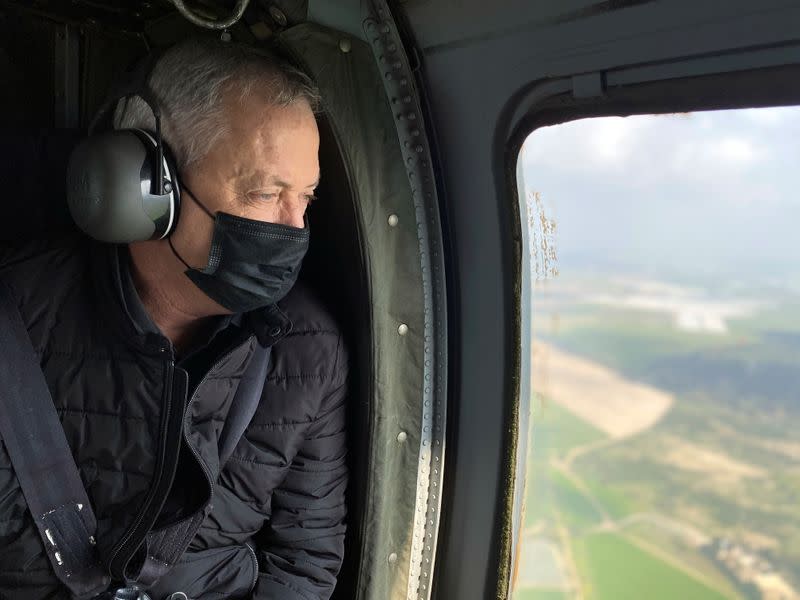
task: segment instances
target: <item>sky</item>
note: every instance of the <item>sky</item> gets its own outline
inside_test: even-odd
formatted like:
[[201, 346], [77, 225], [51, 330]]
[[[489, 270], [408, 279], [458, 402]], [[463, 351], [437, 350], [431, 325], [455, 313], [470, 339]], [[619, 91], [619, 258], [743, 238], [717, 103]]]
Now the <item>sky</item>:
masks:
[[559, 270], [563, 274], [575, 269], [614, 270], [652, 274], [676, 274], [723, 277], [735, 273], [746, 279], [800, 274], [800, 106], [677, 114], [586, 119], [536, 130], [525, 141], [518, 165], [527, 195], [538, 191], [545, 216], [556, 222], [555, 245]]

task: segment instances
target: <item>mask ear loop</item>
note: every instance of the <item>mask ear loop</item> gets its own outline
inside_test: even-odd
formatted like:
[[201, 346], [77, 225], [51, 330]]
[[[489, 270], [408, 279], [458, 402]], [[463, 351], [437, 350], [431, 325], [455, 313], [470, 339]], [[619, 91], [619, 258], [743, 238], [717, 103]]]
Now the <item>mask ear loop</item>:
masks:
[[[192, 191], [188, 187], [185, 183], [181, 183], [181, 191], [189, 196], [212, 220], [216, 220], [215, 216], [211, 213], [205, 205], [200, 202]], [[175, 248], [172, 241], [172, 234], [167, 239], [167, 240], [174, 255], [185, 265], [188, 270], [194, 270], [180, 255]]]
[[191, 270], [193, 269], [180, 255], [175, 248], [172, 241], [172, 236], [170, 235], [167, 239], [169, 245], [174, 255], [186, 266], [187, 270]]
[[215, 215], [211, 213], [211, 212], [204, 204], [200, 202], [196, 196], [188, 187], [183, 181], [182, 183], [182, 190], [188, 194], [192, 199], [212, 220], [216, 220]]

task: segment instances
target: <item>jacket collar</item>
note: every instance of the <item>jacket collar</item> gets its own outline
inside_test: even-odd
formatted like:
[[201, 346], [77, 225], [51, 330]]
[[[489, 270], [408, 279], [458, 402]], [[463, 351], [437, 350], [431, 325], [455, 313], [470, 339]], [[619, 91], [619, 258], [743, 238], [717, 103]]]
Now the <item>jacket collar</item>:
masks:
[[263, 346], [271, 346], [291, 331], [293, 327], [292, 321], [281, 309], [276, 303], [267, 307], [246, 313], [243, 320], [246, 322], [246, 326], [255, 334], [259, 342]]

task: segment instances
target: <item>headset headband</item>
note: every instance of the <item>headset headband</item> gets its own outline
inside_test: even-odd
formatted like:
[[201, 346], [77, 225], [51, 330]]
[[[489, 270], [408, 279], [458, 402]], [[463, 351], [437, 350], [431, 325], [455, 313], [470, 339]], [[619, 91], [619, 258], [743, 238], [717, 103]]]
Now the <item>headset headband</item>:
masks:
[[103, 103], [91, 123], [88, 130], [89, 135], [93, 134], [104, 116], [114, 109], [120, 100], [138, 96], [149, 108], [154, 116], [156, 149], [157, 154], [156, 173], [153, 182], [154, 188], [151, 192], [160, 196], [171, 190], [165, 190], [163, 174], [163, 162], [164, 154], [161, 127], [161, 115], [157, 100], [149, 84], [149, 78], [158, 61], [164, 53], [163, 51], [151, 52], [137, 62], [130, 71], [130, 75], [114, 85], [110, 91], [108, 99]]

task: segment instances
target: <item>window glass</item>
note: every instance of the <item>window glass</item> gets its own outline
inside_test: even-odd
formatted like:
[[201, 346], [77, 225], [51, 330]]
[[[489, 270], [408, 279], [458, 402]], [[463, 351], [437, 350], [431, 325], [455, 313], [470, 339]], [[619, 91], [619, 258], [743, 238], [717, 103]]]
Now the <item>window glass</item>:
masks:
[[535, 130], [525, 143], [518, 163], [520, 194], [527, 210], [532, 290], [530, 431], [525, 499], [514, 594], [515, 600], [587, 600], [800, 599], [800, 235], [800, 109], [790, 107], [590, 119]]

